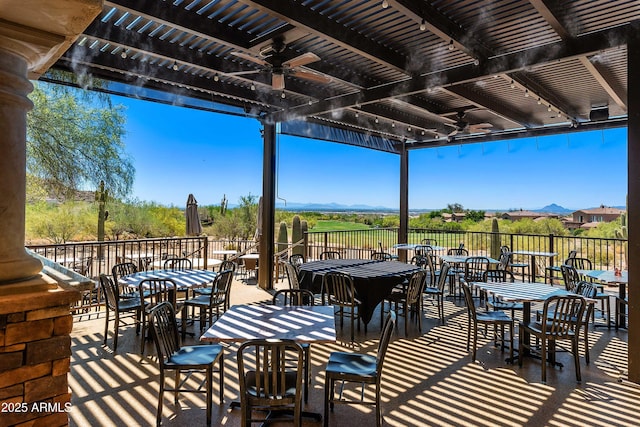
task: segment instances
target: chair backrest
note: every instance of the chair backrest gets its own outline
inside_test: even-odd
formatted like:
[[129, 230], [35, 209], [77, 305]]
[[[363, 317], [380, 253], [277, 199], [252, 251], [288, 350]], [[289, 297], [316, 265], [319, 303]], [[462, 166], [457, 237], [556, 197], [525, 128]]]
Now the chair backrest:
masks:
[[509, 266], [511, 263], [511, 254], [503, 252], [501, 252], [499, 259], [498, 269], [501, 270], [506, 270]]
[[426, 238], [421, 240], [421, 245], [436, 246], [437, 246], [437, 240], [432, 238]]
[[218, 272], [222, 272], [228, 270], [232, 270], [230, 271], [235, 272], [237, 266], [236, 262], [231, 260], [223, 260], [218, 269]]
[[320, 254], [320, 258], [321, 260], [330, 259], [341, 259], [341, 256], [339, 252], [337, 251], [325, 251]]
[[332, 304], [344, 306], [355, 306], [355, 289], [352, 277], [348, 274], [340, 272], [333, 271], [323, 275], [324, 285], [324, 289], [328, 296], [328, 300], [330, 305]]
[[393, 258], [391, 254], [384, 252], [372, 252], [370, 258], [370, 259], [374, 260], [385, 261], [391, 261]]
[[475, 305], [471, 291], [469, 285], [463, 282], [460, 283], [463, 290], [464, 297], [468, 312], [468, 315], [471, 320], [475, 322], [477, 314]]
[[563, 280], [565, 284], [565, 288], [567, 291], [574, 292], [580, 279], [579, 275], [575, 267], [568, 265], [564, 264], [560, 266], [560, 267]]
[[292, 254], [289, 258], [289, 262], [295, 266], [296, 268], [298, 267], [305, 262], [305, 260], [304, 255], [300, 254]]
[[452, 248], [448, 249], [447, 254], [456, 256], [456, 255], [460, 256], [461, 255], [465, 255], [465, 256], [469, 254], [467, 250], [461, 247], [457, 248]]
[[429, 245], [421, 245], [423, 244], [416, 246], [414, 250], [414, 254], [417, 256], [422, 256], [431, 255], [435, 254], [433, 248]]
[[163, 302], [170, 302], [175, 308], [176, 302], [176, 291], [177, 287], [175, 282], [171, 279], [143, 279], [139, 285], [139, 293], [141, 304], [141, 306], [148, 310], [158, 305]]
[[272, 302], [273, 305], [291, 306], [315, 306], [314, 295], [309, 289], [281, 289], [276, 292], [273, 297]]
[[131, 274], [134, 274], [138, 272], [138, 268], [134, 263], [130, 262], [124, 262], [116, 264], [112, 267], [112, 274], [114, 282], [118, 284], [118, 279], [123, 276]]
[[[237, 352], [237, 357], [241, 400], [255, 400], [266, 406], [284, 404], [301, 403], [301, 396], [303, 372], [303, 348], [292, 340], [251, 340], [241, 344]], [[295, 373], [295, 384], [285, 380], [290, 377], [290, 372]], [[291, 360], [297, 361], [292, 365]]]
[[407, 289], [406, 300], [408, 304], [414, 304], [420, 300], [422, 296], [426, 282], [426, 271], [421, 269], [421, 270], [416, 271], [411, 275]]
[[558, 339], [564, 339], [579, 329], [582, 323], [585, 307], [585, 300], [582, 296], [576, 295], [555, 295], [546, 299], [543, 306], [542, 327], [542, 332]]
[[484, 282], [511, 282], [511, 283], [515, 282], [515, 277], [511, 271], [498, 269], [499, 270], [488, 270], [483, 273], [482, 280]]
[[83, 276], [89, 276], [90, 274], [93, 258], [92, 256], [88, 256], [78, 261], [73, 262], [70, 269], [76, 272]]
[[224, 304], [224, 310], [228, 309], [232, 283], [233, 271], [231, 270], [225, 270], [218, 273], [213, 282], [212, 289], [210, 296], [210, 306], [213, 307], [217, 305]]
[[392, 309], [387, 315], [384, 322], [379, 343], [378, 346], [376, 358], [376, 368], [378, 379], [379, 381], [382, 371], [383, 364], [390, 340], [392, 335], [395, 328], [396, 318], [396, 314]]
[[172, 355], [180, 349], [180, 342], [178, 326], [176, 321], [174, 309], [173, 305], [168, 302], [163, 302], [153, 307], [150, 314], [151, 334], [154, 342], [161, 367], [163, 367]]
[[502, 245], [500, 248], [500, 250], [501, 254], [505, 253], [507, 254], [511, 254], [511, 252], [510, 247], [506, 245]]
[[438, 281], [437, 286], [440, 292], [444, 292], [448, 276], [448, 273], [450, 268], [450, 264], [446, 262], [444, 262], [441, 266], [440, 273], [438, 277]]
[[100, 274], [99, 279], [103, 294], [105, 295], [105, 299], [107, 304], [107, 307], [112, 310], [117, 310], [118, 302], [119, 298], [119, 290], [118, 286], [114, 284], [110, 277], [104, 274]]
[[464, 278], [467, 282], [476, 281], [482, 281], [483, 273], [489, 269], [490, 262], [488, 258], [484, 257], [477, 256], [467, 258], [465, 265]]
[[566, 258], [573, 258], [577, 257], [577, 250], [570, 250], [568, 254], [568, 257]]
[[586, 258], [575, 257], [571, 258], [567, 258], [565, 261], [565, 264], [574, 267], [575, 269], [582, 270], [591, 270], [592, 268], [592, 262], [588, 259]]
[[164, 262], [163, 269], [181, 270], [188, 269], [192, 269], [192, 263], [190, 259], [186, 258], [167, 258]]
[[298, 289], [300, 288], [299, 284], [298, 271], [294, 264], [289, 262], [285, 262], [285, 269], [290, 289]]
[[[598, 290], [597, 286], [593, 283], [585, 281], [580, 281], [576, 287], [575, 293], [589, 299], [595, 299], [597, 295]], [[584, 320], [588, 323], [589, 318], [593, 309], [593, 303], [589, 303], [591, 304], [586, 304]]]

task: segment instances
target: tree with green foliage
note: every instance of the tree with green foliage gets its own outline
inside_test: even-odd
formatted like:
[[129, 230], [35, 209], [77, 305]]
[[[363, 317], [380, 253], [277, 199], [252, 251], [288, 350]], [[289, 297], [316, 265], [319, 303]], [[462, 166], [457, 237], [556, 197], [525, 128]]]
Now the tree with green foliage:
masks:
[[[130, 193], [134, 178], [135, 170], [132, 162], [126, 152], [122, 138], [125, 132], [125, 117], [123, 113], [123, 106], [113, 106], [108, 96], [97, 92], [84, 90], [73, 87], [36, 82], [33, 91], [29, 96], [35, 107], [27, 114], [27, 173], [29, 178], [35, 178], [39, 184], [44, 185], [51, 194], [62, 197], [81, 189], [96, 189], [103, 180], [113, 197], [123, 197]], [[73, 77], [67, 78], [72, 83]]]

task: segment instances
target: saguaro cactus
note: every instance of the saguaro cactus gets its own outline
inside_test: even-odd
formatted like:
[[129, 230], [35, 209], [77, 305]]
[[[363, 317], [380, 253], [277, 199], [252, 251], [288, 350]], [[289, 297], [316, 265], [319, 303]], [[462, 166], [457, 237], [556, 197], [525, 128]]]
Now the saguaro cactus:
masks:
[[292, 254], [297, 254], [304, 255], [304, 247], [302, 244], [296, 245], [297, 244], [303, 239], [302, 226], [300, 218], [298, 215], [295, 215], [292, 220], [292, 244], [297, 246], [292, 247]]
[[492, 226], [491, 231], [492, 233], [490, 243], [490, 254], [493, 259], [499, 259], [500, 255], [500, 250], [501, 244], [499, 232], [499, 224], [497, 218], [492, 218]]
[[628, 195], [627, 197], [627, 203], [625, 211], [620, 217], [621, 223], [621, 227], [615, 230], [615, 234], [617, 238], [624, 239], [626, 240], [623, 244], [624, 255], [625, 263], [625, 267], [628, 267], [628, 225], [627, 221], [628, 201]]
[[279, 228], [277, 239], [277, 252], [280, 252], [286, 250], [288, 246], [288, 235], [287, 226], [285, 222], [281, 222]]

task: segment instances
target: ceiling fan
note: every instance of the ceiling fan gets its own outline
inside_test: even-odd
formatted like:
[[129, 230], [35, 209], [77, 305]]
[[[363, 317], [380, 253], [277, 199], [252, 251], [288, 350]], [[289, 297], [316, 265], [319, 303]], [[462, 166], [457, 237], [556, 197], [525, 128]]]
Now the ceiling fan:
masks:
[[273, 43], [265, 47], [260, 50], [260, 58], [241, 52], [231, 52], [233, 55], [260, 65], [262, 69], [256, 70], [227, 73], [225, 75], [243, 75], [267, 72], [271, 73], [271, 85], [274, 90], [283, 90], [285, 87], [285, 76], [289, 75], [321, 83], [327, 83], [331, 81], [331, 78], [320, 74], [298, 68], [303, 66], [321, 60], [319, 56], [311, 52], [305, 53], [291, 59], [284, 60], [285, 43], [281, 40], [274, 40]]
[[457, 119], [454, 124], [445, 122], [444, 124], [455, 128], [446, 136], [452, 137], [460, 133], [466, 133], [470, 134], [475, 133], [485, 133], [485, 134], [490, 132], [489, 128], [494, 126], [490, 123], [483, 123], [471, 124], [467, 121], [464, 120], [466, 115], [465, 111], [459, 111], [457, 114]]

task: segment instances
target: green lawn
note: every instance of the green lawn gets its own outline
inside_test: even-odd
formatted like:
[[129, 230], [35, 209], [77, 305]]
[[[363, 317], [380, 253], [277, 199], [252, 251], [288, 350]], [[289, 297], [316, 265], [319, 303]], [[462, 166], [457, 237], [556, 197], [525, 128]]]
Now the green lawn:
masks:
[[332, 220], [320, 220], [316, 222], [316, 224], [310, 231], [316, 232], [333, 231], [343, 231], [366, 230], [370, 228], [370, 227], [366, 225], [357, 223], [351, 222]]

